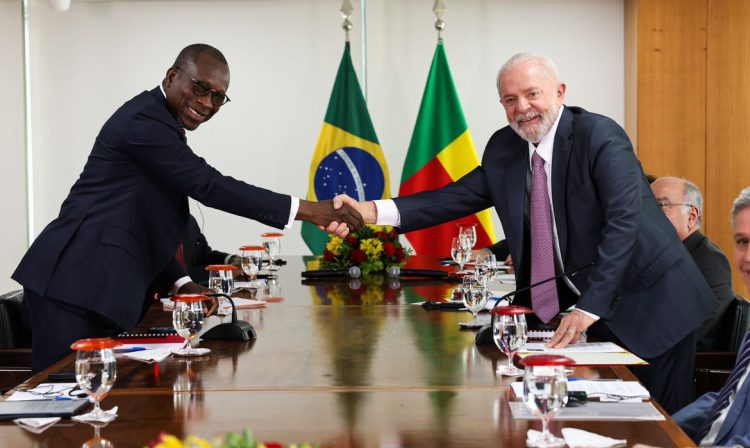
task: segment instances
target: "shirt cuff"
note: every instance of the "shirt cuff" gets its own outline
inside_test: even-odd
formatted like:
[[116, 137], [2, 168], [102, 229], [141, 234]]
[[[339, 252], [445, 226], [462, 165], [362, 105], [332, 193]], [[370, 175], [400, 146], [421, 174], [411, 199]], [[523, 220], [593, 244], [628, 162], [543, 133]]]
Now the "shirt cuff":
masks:
[[590, 317], [595, 321], [598, 321], [600, 318], [600, 316], [594, 314], [575, 307], [572, 307], [572, 309], [576, 309], [580, 312]]
[[396, 227], [400, 227], [400, 214], [394, 201], [390, 199], [385, 199], [383, 200], [375, 200], [373, 201], [376, 207], [377, 214], [376, 225], [384, 225]]
[[230, 261], [232, 257], [238, 257], [239, 259], [239, 256], [235, 254], [229, 254], [225, 257], [224, 262], [224, 264], [231, 264]]
[[299, 208], [300, 199], [291, 195], [290, 213], [287, 224], [285, 225], [284, 229], [291, 229], [293, 225], [296, 216]]
[[185, 284], [193, 280], [188, 276], [184, 276], [184, 277], [179, 278], [174, 284], [172, 288], [172, 293], [174, 294], [178, 293], [179, 289]]

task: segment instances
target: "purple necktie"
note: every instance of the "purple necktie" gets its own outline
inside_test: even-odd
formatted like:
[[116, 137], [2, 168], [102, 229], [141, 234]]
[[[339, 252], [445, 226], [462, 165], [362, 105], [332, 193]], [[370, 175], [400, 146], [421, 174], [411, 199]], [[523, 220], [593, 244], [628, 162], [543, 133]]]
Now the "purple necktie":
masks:
[[[532, 156], [532, 165], [533, 169], [530, 205], [531, 239], [531, 285], [555, 276], [553, 233], [550, 202], [547, 185], [547, 178], [544, 168], [544, 159], [535, 151]], [[559, 304], [555, 280], [532, 288], [531, 293], [532, 308], [537, 316], [546, 324], [559, 313]]]
[[736, 390], [740, 379], [750, 363], [750, 332], [745, 337], [741, 346], [741, 349], [738, 354], [736, 364], [726, 383], [720, 390], [711, 411], [709, 419], [705, 421], [704, 425], [699, 436], [698, 443], [703, 440], [708, 433], [713, 423], [719, 416], [729, 402], [729, 398], [732, 392]]

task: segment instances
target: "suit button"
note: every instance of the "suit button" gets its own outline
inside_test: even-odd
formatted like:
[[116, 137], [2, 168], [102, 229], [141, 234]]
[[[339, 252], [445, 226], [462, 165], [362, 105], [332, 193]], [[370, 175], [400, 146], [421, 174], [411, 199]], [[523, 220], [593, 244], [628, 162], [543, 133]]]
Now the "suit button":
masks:
[[175, 248], [179, 247], [180, 243], [179, 241], [175, 241], [174, 243], [173, 241], [173, 245]]

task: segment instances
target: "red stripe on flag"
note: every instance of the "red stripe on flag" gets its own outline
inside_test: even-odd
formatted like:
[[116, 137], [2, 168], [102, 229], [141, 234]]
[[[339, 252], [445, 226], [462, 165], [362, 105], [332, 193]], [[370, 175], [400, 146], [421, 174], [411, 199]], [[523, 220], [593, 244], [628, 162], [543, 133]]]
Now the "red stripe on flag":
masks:
[[[458, 228], [457, 223], [476, 223], [477, 239], [475, 249], [486, 247], [493, 243], [476, 215], [471, 215], [466, 217], [417, 231], [411, 232], [405, 234], [417, 254], [444, 257], [450, 257], [450, 247], [452, 238], [458, 235]], [[433, 159], [399, 187], [399, 196], [404, 196], [422, 191], [436, 189], [453, 181], [437, 157]]]

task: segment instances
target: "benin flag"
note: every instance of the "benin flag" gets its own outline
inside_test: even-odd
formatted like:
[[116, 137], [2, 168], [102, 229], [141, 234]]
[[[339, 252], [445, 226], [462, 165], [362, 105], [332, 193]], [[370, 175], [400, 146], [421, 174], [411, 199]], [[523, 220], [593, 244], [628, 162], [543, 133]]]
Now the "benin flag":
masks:
[[[310, 167], [307, 198], [312, 201], [331, 199], [338, 194], [345, 193], [359, 201], [390, 198], [390, 184], [387, 166], [370, 118], [364, 98], [351, 61], [349, 41], [347, 42], [342, 57], [320, 134]], [[322, 255], [328, 240], [327, 234], [308, 222], [303, 222], [301, 235], [314, 255]]]
[[[442, 41], [437, 46], [424, 92], [417, 120], [403, 168], [399, 196], [403, 196], [427, 190], [436, 189], [460, 178], [478, 166], [479, 162], [473, 142], [467, 126], [449, 68]], [[457, 223], [476, 223], [477, 236], [476, 249], [492, 244], [495, 237], [489, 210], [485, 210], [473, 215], [426, 229], [407, 233], [407, 237], [417, 254], [444, 256], [450, 255], [451, 238], [458, 235]]]

